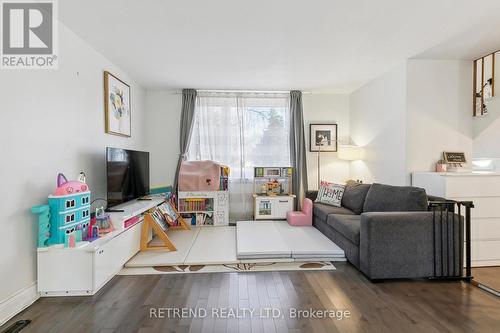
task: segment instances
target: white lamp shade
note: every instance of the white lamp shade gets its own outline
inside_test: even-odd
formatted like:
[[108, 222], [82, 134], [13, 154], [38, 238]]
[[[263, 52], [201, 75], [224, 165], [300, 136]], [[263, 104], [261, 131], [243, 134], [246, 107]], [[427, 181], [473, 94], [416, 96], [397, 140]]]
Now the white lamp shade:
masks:
[[358, 160], [362, 160], [363, 158], [364, 153], [363, 148], [357, 146], [349, 145], [342, 145], [344, 146], [339, 146], [338, 154], [338, 158], [342, 160], [353, 161]]

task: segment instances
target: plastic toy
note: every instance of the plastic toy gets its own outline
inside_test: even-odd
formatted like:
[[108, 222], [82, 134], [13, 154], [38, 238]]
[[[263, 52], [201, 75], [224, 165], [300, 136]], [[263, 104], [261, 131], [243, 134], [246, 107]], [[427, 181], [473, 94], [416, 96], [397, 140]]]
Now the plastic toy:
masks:
[[37, 247], [45, 247], [49, 246], [50, 230], [50, 209], [48, 205], [39, 205], [31, 208], [32, 213], [38, 215], [38, 240]]
[[97, 208], [96, 211], [95, 215], [97, 226], [99, 226], [100, 229], [109, 229], [110, 227], [110, 219], [109, 214], [106, 214], [105, 211], [103, 207], [99, 208]]
[[[57, 178], [57, 187], [52, 195], [49, 195], [48, 200], [50, 208], [51, 219], [50, 240], [50, 244], [59, 244], [63, 243], [71, 246], [76, 237], [75, 232], [78, 229], [82, 230], [88, 227], [90, 219], [90, 197], [91, 193], [85, 181], [85, 174], [81, 172], [77, 180], [68, 181], [63, 174], [59, 174]], [[65, 242], [67, 238], [69, 242]]]
[[289, 167], [254, 167], [254, 194], [272, 196], [286, 196], [292, 194], [292, 179], [293, 169]]
[[281, 183], [276, 179], [274, 179], [268, 182], [267, 183], [267, 194], [268, 196], [272, 196], [281, 195], [283, 192], [281, 185]]

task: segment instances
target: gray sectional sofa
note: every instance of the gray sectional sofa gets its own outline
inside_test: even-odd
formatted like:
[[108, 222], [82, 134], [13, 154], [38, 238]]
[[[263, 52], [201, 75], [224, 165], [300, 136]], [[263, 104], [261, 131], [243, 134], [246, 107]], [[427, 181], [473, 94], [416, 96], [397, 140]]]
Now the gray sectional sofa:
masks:
[[[344, 250], [348, 260], [371, 280], [401, 278], [423, 278], [432, 277], [438, 274], [455, 275], [460, 274], [459, 258], [454, 258], [451, 252], [441, 246], [441, 240], [435, 238], [436, 226], [433, 219], [433, 212], [428, 211], [428, 201], [442, 198], [429, 198], [424, 189], [413, 187], [403, 187], [380, 184], [363, 184], [351, 181], [347, 183], [342, 200], [342, 207], [335, 207], [315, 202], [313, 212], [313, 225]], [[450, 219], [455, 234], [443, 241], [458, 239], [458, 233], [462, 225], [459, 219]], [[306, 196], [315, 201], [318, 191], [310, 191]], [[462, 247], [463, 243], [457, 242], [446, 245]], [[447, 270], [436, 273], [436, 269]]]

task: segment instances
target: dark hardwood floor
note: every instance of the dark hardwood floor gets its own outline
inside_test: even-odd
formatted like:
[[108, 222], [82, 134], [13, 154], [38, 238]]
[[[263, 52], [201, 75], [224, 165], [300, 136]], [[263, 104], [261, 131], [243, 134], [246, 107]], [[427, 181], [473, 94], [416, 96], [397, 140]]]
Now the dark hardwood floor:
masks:
[[472, 274], [474, 277], [474, 281], [481, 284], [486, 286], [500, 293], [500, 266], [496, 266], [492, 267], [480, 267], [472, 269]]
[[[401, 281], [371, 283], [349, 264], [336, 264], [338, 270], [327, 272], [272, 272], [131, 276], [117, 276], [94, 297], [42, 298], [1, 328], [4, 329], [17, 320], [31, 318], [32, 322], [23, 332], [206, 332], [417, 332], [500, 332], [500, 299], [471, 285], [459, 282]], [[158, 307], [199, 308], [205, 309], [246, 308], [260, 309], [271, 308], [280, 309], [285, 316], [277, 318], [254, 317], [224, 319], [212, 317], [209, 310], [205, 318], [157, 318], [149, 316], [151, 311], [158, 311]], [[311, 318], [289, 319], [289, 308], [305, 310], [310, 308], [348, 310], [351, 316], [340, 320], [334, 318], [315, 319]]]

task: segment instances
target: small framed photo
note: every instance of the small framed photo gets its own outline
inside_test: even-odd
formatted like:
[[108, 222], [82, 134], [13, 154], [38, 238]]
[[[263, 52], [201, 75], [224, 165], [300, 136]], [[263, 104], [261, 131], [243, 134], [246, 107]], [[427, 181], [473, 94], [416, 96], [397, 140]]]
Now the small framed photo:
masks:
[[463, 164], [467, 162], [466, 160], [465, 153], [463, 152], [443, 152], [443, 157], [446, 163], [449, 164]]
[[129, 137], [131, 136], [131, 93], [130, 86], [110, 73], [106, 71], [104, 73], [104, 93], [105, 115], [105, 127], [106, 133]]
[[337, 124], [310, 124], [310, 129], [309, 152], [317, 152], [319, 151], [324, 152], [337, 152], [338, 148], [337, 139], [338, 141], [337, 130]]

